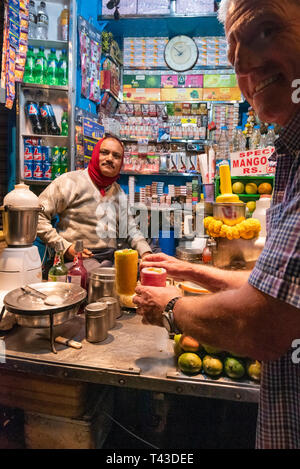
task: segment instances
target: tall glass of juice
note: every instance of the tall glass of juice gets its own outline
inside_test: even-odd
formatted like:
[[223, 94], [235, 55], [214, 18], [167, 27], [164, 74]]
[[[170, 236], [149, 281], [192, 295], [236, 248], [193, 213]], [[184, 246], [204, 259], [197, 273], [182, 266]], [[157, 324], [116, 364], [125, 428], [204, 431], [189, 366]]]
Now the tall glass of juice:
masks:
[[123, 250], [117, 250], [114, 255], [115, 257], [116, 281], [116, 285], [117, 293], [121, 295], [133, 295], [137, 284], [138, 264], [138, 251], [131, 249], [125, 249]]

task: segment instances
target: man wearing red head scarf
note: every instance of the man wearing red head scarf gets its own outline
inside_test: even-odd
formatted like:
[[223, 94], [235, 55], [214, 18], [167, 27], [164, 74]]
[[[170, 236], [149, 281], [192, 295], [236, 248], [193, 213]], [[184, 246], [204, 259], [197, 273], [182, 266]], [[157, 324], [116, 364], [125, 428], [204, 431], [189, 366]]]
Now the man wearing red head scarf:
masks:
[[[91, 160], [87, 169], [65, 173], [53, 181], [42, 193], [39, 198], [44, 210], [39, 217], [38, 234], [42, 241], [51, 247], [58, 241], [63, 241], [66, 259], [72, 260], [75, 254], [75, 242], [80, 239], [84, 242], [83, 258], [93, 257], [100, 261], [113, 259], [113, 253], [117, 246], [118, 233], [114, 236], [109, 236], [108, 221], [115, 222], [118, 228], [120, 218], [127, 216], [127, 241], [132, 248], [137, 250], [141, 256], [147, 253], [151, 253], [151, 249], [141, 233], [136, 227], [134, 220], [128, 213], [126, 209], [120, 209], [120, 200], [124, 201], [125, 195], [117, 182], [123, 162], [124, 152], [123, 144], [116, 136], [107, 136], [97, 143], [93, 152]], [[56, 229], [52, 226], [51, 221], [56, 214], [60, 217]]]

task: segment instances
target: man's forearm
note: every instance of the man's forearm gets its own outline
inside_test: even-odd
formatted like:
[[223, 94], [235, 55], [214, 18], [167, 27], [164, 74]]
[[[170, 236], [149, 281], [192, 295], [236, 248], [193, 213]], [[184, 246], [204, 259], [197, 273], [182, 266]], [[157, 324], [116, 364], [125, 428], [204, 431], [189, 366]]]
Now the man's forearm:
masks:
[[[215, 294], [202, 297], [184, 297], [178, 300], [174, 309], [174, 316], [176, 324], [182, 332], [197, 339], [200, 343], [205, 344], [252, 358], [264, 360], [272, 360], [277, 358], [290, 347], [294, 333], [296, 338], [300, 331], [300, 327], [297, 321], [297, 316], [288, 305], [284, 304], [264, 294], [247, 283], [242, 287], [236, 290], [230, 290]], [[273, 326], [276, 320], [276, 327]]]
[[212, 292], [217, 292], [230, 289], [235, 289], [239, 288], [246, 283], [250, 275], [250, 271], [232, 271], [224, 270], [213, 267], [200, 264], [195, 264], [187, 263], [186, 268], [184, 272], [186, 280], [197, 283]]

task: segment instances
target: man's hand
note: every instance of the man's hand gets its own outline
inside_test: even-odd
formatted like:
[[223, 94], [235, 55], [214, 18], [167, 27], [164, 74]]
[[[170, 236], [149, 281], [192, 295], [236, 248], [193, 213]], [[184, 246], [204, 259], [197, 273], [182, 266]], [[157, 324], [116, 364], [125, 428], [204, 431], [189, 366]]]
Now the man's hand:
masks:
[[150, 255], [152, 255], [151, 251], [144, 253], [141, 257], [142, 260], [146, 257]]
[[[65, 255], [66, 259], [71, 260], [73, 260], [76, 254], [75, 247], [75, 243], [73, 243], [68, 249], [65, 253]], [[89, 250], [86, 248], [85, 247], [82, 253], [82, 258], [84, 259], [93, 257], [93, 253]]]
[[151, 254], [146, 256], [142, 258], [142, 263], [141, 261], [140, 269], [147, 267], [156, 267], [163, 268], [167, 271], [167, 275], [177, 281], [182, 281], [186, 279], [186, 275], [187, 271], [191, 268], [189, 263], [182, 261], [178, 260], [175, 258], [162, 253], [157, 254]]
[[133, 302], [138, 306], [137, 313], [143, 316], [143, 324], [149, 324], [163, 326], [162, 321], [162, 314], [166, 306], [173, 298], [182, 296], [181, 292], [178, 288], [174, 287], [160, 287], [138, 286], [135, 291], [136, 291], [136, 296], [133, 297]]

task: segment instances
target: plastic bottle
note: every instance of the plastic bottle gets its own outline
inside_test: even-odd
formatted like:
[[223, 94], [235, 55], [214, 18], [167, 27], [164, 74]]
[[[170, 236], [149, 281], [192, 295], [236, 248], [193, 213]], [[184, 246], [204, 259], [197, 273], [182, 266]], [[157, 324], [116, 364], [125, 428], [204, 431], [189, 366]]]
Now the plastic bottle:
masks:
[[60, 86], [64, 86], [68, 85], [68, 61], [66, 51], [67, 50], [63, 49], [60, 58], [58, 65], [58, 72], [57, 76], [58, 80], [58, 85]]
[[66, 136], [68, 136], [68, 112], [66, 111], [64, 111], [61, 120], [61, 135]]
[[48, 31], [49, 19], [48, 14], [46, 8], [46, 3], [43, 1], [41, 1], [39, 6], [37, 10], [37, 21], [36, 38], [42, 40], [47, 40], [48, 38]]
[[268, 127], [268, 130], [266, 140], [266, 146], [274, 146], [275, 138], [276, 138], [273, 124]]
[[44, 51], [44, 47], [40, 45], [39, 50], [35, 61], [34, 72], [34, 79], [36, 84], [46, 84], [46, 80], [47, 62]]
[[28, 100], [25, 104], [25, 113], [27, 117], [30, 121], [32, 129], [33, 134], [42, 134], [43, 132], [41, 121], [40, 112], [39, 108], [38, 103], [32, 100]]
[[246, 139], [244, 134], [242, 130], [242, 127], [239, 127], [238, 132], [239, 149], [240, 153], [241, 151], [245, 151], [246, 147]]
[[228, 137], [228, 130], [227, 126], [222, 126], [221, 128], [221, 132], [220, 137], [217, 144], [216, 166], [216, 168], [217, 173], [219, 172], [219, 168], [220, 164], [228, 163], [230, 167], [230, 143]]
[[35, 2], [32, 0], [30, 0], [28, 9], [29, 11], [29, 16], [28, 35], [29, 39], [35, 39], [36, 37], [37, 19], [37, 15], [36, 11]]
[[83, 250], [83, 242], [82, 240], [78, 240], [75, 244], [75, 250], [76, 254], [73, 261], [73, 265], [69, 270], [67, 275], [67, 279], [68, 283], [74, 283], [81, 286], [81, 287], [86, 289], [87, 287], [87, 272], [83, 264], [82, 254]]
[[261, 136], [260, 143], [260, 147], [262, 148], [266, 148], [267, 146], [266, 141], [267, 143], [267, 134], [262, 134]]
[[60, 241], [55, 243], [55, 256], [53, 265], [50, 269], [48, 275], [48, 281], [53, 282], [67, 282], [67, 278], [68, 270], [64, 263], [64, 246], [62, 241]]
[[25, 83], [34, 83], [35, 78], [34, 78], [35, 58], [34, 50], [32, 46], [29, 46], [28, 49], [26, 59], [24, 74], [23, 81]]
[[253, 150], [260, 148], [260, 143], [261, 137], [260, 126], [254, 126], [253, 132], [250, 138], [250, 149]]
[[56, 50], [53, 48], [51, 48], [50, 54], [49, 54], [47, 62], [47, 72], [46, 83], [49, 85], [57, 85], [57, 72], [58, 62], [56, 54]]
[[62, 41], [68, 41], [69, 20], [69, 10], [67, 5], [65, 5], [60, 16], [60, 37]]
[[240, 146], [240, 137], [239, 130], [241, 130], [241, 127], [237, 126], [235, 129], [233, 136], [232, 143], [232, 151], [235, 152], [241, 151]]
[[42, 121], [43, 133], [47, 135], [60, 135], [60, 130], [56, 120], [52, 105], [48, 102], [43, 101], [39, 103], [41, 118]]
[[270, 207], [271, 199], [271, 195], [261, 195], [259, 200], [256, 201], [256, 208], [252, 215], [252, 217], [258, 219], [260, 222], [261, 226], [261, 230], [259, 234], [260, 237], [266, 237], [266, 212]]

